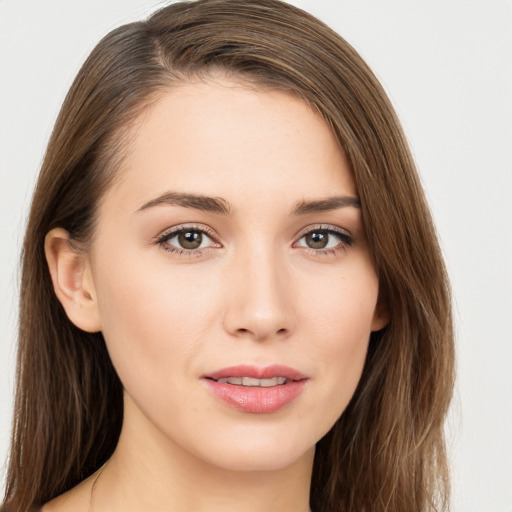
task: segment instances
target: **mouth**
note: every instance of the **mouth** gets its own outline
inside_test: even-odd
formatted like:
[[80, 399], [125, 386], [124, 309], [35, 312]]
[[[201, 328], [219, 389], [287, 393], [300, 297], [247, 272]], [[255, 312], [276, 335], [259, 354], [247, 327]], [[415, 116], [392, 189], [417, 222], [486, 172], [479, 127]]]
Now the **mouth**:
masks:
[[219, 370], [203, 376], [205, 383], [214, 396], [226, 405], [237, 410], [249, 413], [267, 414], [275, 412], [294, 401], [302, 392], [309, 378], [300, 372], [289, 367], [280, 365], [274, 365], [263, 368], [245, 365], [240, 365]]
[[[269, 381], [273, 381], [271, 385], [281, 385], [291, 381], [299, 381], [307, 378], [307, 376], [295, 369], [288, 366], [276, 364], [264, 367], [258, 367], [250, 365], [240, 365], [223, 368], [207, 374], [203, 377], [217, 381], [225, 379], [232, 380], [232, 384], [238, 385], [257, 386], [262, 382]], [[240, 381], [235, 379], [241, 379]]]
[[259, 379], [251, 377], [244, 376], [242, 377], [230, 377], [220, 378], [216, 380], [216, 382], [223, 383], [227, 383], [233, 385], [237, 385], [247, 387], [272, 387], [280, 385], [284, 385], [289, 380], [284, 377], [276, 377], [265, 379]]

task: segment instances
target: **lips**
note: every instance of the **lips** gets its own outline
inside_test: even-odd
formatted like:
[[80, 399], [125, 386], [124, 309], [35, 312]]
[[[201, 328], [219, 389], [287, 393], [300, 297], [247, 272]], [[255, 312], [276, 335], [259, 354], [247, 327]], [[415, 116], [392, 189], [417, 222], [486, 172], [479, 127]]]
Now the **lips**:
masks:
[[283, 377], [288, 380], [302, 380], [307, 378], [304, 374], [290, 367], [282, 365], [273, 365], [262, 368], [249, 365], [239, 365], [221, 369], [205, 375], [205, 378], [209, 378], [215, 380], [222, 378], [237, 377], [248, 377], [258, 379], [267, 379], [277, 377]]
[[309, 377], [292, 368], [281, 365], [273, 365], [262, 368], [246, 365], [240, 365], [221, 369], [203, 376], [204, 382], [213, 395], [227, 405], [243, 412], [264, 414], [273, 413], [287, 405], [298, 397], [302, 392]]

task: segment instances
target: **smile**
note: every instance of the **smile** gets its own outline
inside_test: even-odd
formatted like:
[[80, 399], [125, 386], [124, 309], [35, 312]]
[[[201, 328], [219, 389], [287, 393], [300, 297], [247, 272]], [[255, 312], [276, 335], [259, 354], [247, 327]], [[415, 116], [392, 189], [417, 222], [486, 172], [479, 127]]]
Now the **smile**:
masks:
[[300, 396], [309, 380], [307, 376], [298, 371], [286, 366], [276, 365], [261, 368], [245, 365], [240, 365], [219, 370], [203, 376], [203, 380], [211, 393], [225, 405], [243, 412], [257, 414], [268, 414], [276, 412], [291, 403]]
[[286, 377], [277, 377], [265, 379], [260, 379], [249, 377], [243, 376], [245, 377], [233, 377], [219, 378], [216, 382], [223, 383], [227, 383], [233, 385], [239, 385], [249, 387], [271, 387], [285, 384], [287, 380]]

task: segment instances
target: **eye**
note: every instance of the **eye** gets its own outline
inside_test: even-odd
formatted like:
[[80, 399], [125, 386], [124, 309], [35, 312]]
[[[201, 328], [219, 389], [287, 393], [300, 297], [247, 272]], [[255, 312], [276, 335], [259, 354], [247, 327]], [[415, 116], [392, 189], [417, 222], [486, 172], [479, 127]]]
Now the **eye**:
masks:
[[295, 247], [303, 247], [321, 252], [324, 251], [334, 252], [339, 249], [352, 245], [353, 241], [352, 237], [343, 231], [329, 227], [330, 228], [317, 228], [311, 229], [302, 235], [296, 243]]
[[206, 231], [206, 230], [193, 227], [183, 227], [181, 228], [173, 229], [169, 232], [163, 234], [157, 241], [164, 249], [173, 252], [179, 252], [181, 253], [190, 252], [214, 246], [219, 246]]

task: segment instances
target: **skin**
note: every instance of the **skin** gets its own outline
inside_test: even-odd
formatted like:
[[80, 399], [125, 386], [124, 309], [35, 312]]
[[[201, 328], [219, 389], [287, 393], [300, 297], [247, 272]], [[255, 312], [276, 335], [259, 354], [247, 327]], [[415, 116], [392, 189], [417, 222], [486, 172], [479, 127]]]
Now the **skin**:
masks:
[[[223, 78], [199, 83], [186, 83], [162, 95], [135, 124], [130, 150], [116, 180], [101, 200], [93, 244], [85, 255], [71, 250], [65, 230], [55, 229], [47, 235], [46, 252], [56, 292], [72, 321], [84, 330], [103, 332], [112, 360], [125, 388], [125, 413], [122, 433], [117, 449], [97, 481], [94, 496], [94, 511], [165, 511], [307, 511], [315, 443], [332, 427], [347, 405], [360, 379], [371, 331], [382, 329], [388, 320], [384, 307], [378, 303], [378, 280], [369, 252], [360, 207], [348, 206], [293, 214], [300, 203], [338, 197], [358, 198], [348, 161], [325, 122], [302, 101], [286, 93], [253, 88]], [[206, 373], [239, 364], [291, 366], [309, 377], [302, 393], [289, 404], [272, 414], [253, 414], [234, 409], [213, 396], [202, 379]], [[221, 198], [229, 214], [170, 204], [147, 204], [169, 192]], [[44, 511], [89, 510], [94, 476], [45, 506]], [[180, 249], [178, 237], [163, 239], [169, 230], [182, 227], [205, 231], [199, 250]], [[311, 237], [304, 234], [321, 229], [328, 248], [311, 247]], [[338, 230], [342, 235], [328, 234], [325, 229]]]

